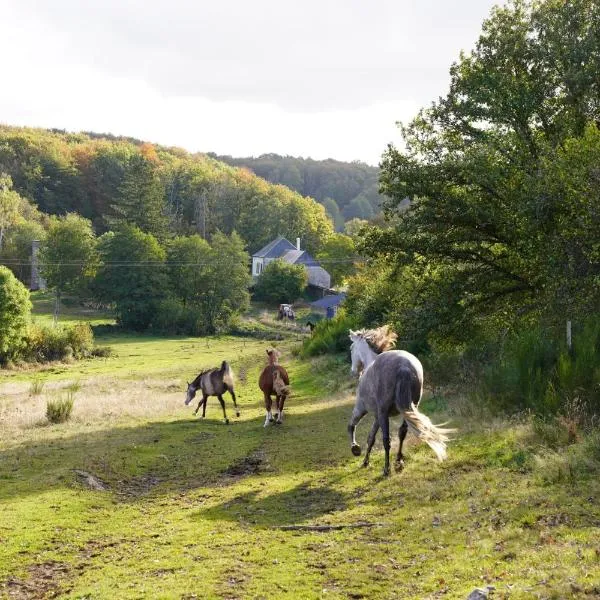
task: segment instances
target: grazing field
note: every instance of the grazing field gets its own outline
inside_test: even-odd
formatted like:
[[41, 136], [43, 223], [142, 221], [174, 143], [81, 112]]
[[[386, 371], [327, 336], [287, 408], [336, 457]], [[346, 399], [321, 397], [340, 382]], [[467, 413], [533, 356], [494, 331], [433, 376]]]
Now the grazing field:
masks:
[[[115, 335], [98, 340], [113, 347], [113, 357], [26, 371], [0, 371], [0, 597], [7, 598], [465, 598], [476, 587], [494, 586], [493, 598], [591, 598], [600, 595], [600, 484], [598, 480], [599, 442], [597, 436], [577, 439], [577, 431], [568, 439], [559, 431], [541, 430], [526, 419], [512, 423], [489, 421], [460, 398], [426, 398], [422, 409], [439, 422], [449, 416], [460, 431], [449, 450], [449, 461], [439, 465], [428, 447], [408, 443], [406, 469], [383, 480], [381, 443], [377, 444], [368, 470], [350, 453], [345, 431], [355, 385], [343, 356], [300, 362], [291, 355], [293, 340], [279, 342], [293, 386], [283, 425], [263, 428], [264, 412], [256, 381], [269, 343], [242, 338], [166, 339]], [[229, 396], [225, 396], [230, 425], [224, 425], [217, 398], [209, 398], [206, 420], [196, 419], [183, 403], [185, 385], [203, 366], [216, 365], [228, 357], [237, 373], [241, 418], [236, 418]], [[70, 393], [74, 399], [73, 415], [66, 424], [48, 425], [45, 418], [46, 400]], [[369, 427], [369, 416], [357, 430], [363, 444]]]

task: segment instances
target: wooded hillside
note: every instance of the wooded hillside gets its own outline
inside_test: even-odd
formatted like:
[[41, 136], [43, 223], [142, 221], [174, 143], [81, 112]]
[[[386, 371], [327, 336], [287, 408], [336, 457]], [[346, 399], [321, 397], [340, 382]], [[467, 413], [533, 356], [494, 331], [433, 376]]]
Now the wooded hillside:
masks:
[[217, 230], [227, 234], [237, 230], [251, 253], [281, 234], [292, 239], [300, 237], [305, 248], [315, 253], [333, 231], [332, 223], [319, 203], [281, 185], [272, 185], [247, 170], [235, 168], [202, 154], [191, 154], [179, 148], [168, 148], [128, 138], [27, 128], [0, 126], [0, 172], [11, 176], [14, 191], [28, 199], [44, 213], [53, 214], [77, 213], [91, 220], [97, 233], [108, 231], [115, 220], [125, 221], [157, 236], [199, 234], [208, 239]]
[[330, 159], [320, 161], [274, 154], [267, 154], [256, 157], [238, 158], [209, 154], [213, 157], [228, 164], [249, 169], [259, 176], [273, 183], [282, 184], [303, 195], [314, 198], [323, 204], [340, 230], [344, 222], [355, 218], [370, 219], [380, 211], [383, 198], [378, 191], [379, 168], [357, 161], [349, 163]]

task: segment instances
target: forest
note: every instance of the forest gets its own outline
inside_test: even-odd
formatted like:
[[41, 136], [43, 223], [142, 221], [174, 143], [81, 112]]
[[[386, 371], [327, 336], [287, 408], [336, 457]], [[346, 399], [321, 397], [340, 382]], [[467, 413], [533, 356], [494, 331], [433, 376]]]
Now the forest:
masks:
[[191, 154], [179, 148], [167, 148], [127, 138], [111, 139], [96, 135], [0, 126], [0, 172], [11, 178], [13, 190], [31, 202], [41, 213], [52, 215], [75, 213], [91, 221], [97, 235], [106, 232], [117, 222], [126, 222], [159, 237], [196, 233], [207, 239], [217, 230], [227, 235], [235, 231], [244, 239], [251, 254], [280, 234], [293, 239], [300, 237], [306, 249], [315, 252], [332, 231], [332, 225], [323, 208], [313, 200], [297, 193], [282, 185], [273, 185], [245, 170], [231, 167], [202, 154]]
[[380, 213], [384, 197], [379, 192], [379, 169], [358, 161], [349, 163], [330, 159], [317, 161], [310, 158], [303, 158], [273, 154], [241, 158], [222, 155], [208, 154], [216, 159], [234, 166], [248, 168], [257, 175], [275, 184], [282, 184], [303, 195], [316, 199], [323, 205], [333, 221], [337, 230], [343, 230], [345, 222], [355, 219], [369, 220]]

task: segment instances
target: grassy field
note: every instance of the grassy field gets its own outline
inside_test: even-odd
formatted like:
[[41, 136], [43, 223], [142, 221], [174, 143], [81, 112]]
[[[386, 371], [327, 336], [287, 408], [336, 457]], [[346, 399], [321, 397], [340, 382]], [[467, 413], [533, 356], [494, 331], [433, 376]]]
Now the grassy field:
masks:
[[[429, 448], [410, 442], [406, 469], [384, 480], [381, 476], [383, 457], [379, 442], [367, 470], [350, 453], [345, 431], [355, 385], [343, 356], [300, 362], [291, 355], [294, 339], [278, 342], [290, 372], [293, 392], [283, 426], [264, 427], [262, 401], [256, 382], [269, 342], [238, 338], [200, 339], [114, 336], [99, 339], [113, 348], [114, 357], [26, 371], [0, 371], [0, 597], [7, 598], [370, 598], [465, 598], [475, 587], [493, 586], [492, 598], [591, 598], [600, 596], [600, 495], [598, 438], [540, 428], [527, 419], [513, 422], [491, 421], [457, 397], [425, 399], [423, 410], [439, 421], [450, 416], [460, 432], [449, 450], [449, 461], [439, 465]], [[203, 366], [216, 365], [227, 356], [237, 372], [241, 418], [236, 418], [231, 401], [225, 398], [231, 425], [224, 425], [217, 399], [210, 398], [206, 420], [196, 419], [183, 403], [185, 383]], [[44, 417], [46, 400], [70, 393], [76, 397], [73, 417], [65, 424], [48, 426]], [[369, 426], [367, 420], [359, 427], [359, 439], [364, 443]], [[314, 525], [329, 526], [323, 531], [309, 529]]]

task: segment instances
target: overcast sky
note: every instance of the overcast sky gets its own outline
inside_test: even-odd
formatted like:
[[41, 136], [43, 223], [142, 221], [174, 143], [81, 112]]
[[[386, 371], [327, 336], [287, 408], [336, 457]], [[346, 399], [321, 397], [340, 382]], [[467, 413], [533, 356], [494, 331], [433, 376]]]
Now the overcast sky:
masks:
[[361, 160], [376, 165], [388, 142], [400, 143], [396, 121], [406, 121], [447, 90], [449, 67], [462, 50], [471, 50], [495, 0], [221, 0], [0, 0], [2, 80], [0, 123], [113, 133], [198, 151], [247, 156], [271, 152], [322, 159]]

